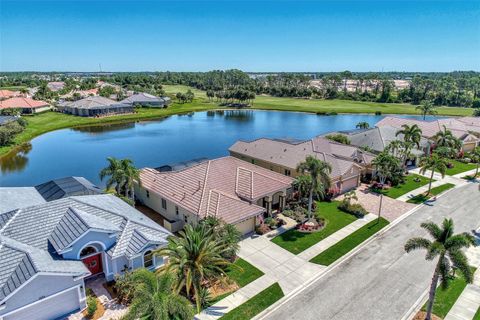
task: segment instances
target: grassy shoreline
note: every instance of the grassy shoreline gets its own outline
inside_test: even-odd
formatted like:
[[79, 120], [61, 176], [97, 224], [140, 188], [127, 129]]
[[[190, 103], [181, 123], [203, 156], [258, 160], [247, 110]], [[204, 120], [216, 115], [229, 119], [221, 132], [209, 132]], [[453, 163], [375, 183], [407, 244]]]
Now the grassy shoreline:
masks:
[[[0, 147], [0, 158], [17, 149], [34, 138], [46, 133], [57, 130], [69, 128], [75, 128], [85, 126], [118, 124], [136, 121], [158, 120], [168, 116], [202, 111], [224, 109], [213, 101], [209, 102], [206, 97], [205, 92], [180, 85], [165, 85], [164, 88], [167, 94], [173, 95], [177, 92], [184, 92], [190, 89], [194, 92], [196, 98], [193, 102], [184, 104], [173, 103], [168, 109], [139, 108], [136, 113], [102, 118], [85, 118], [53, 112], [48, 112], [37, 115], [25, 117], [29, 123], [24, 131], [15, 137], [14, 143], [8, 146]], [[418, 114], [413, 105], [401, 104], [388, 104], [343, 100], [311, 100], [291, 98], [281, 98], [260, 95], [256, 98], [251, 109], [256, 110], [300, 112], [308, 113], [325, 112], [336, 112], [340, 114], [374, 114], [377, 110], [385, 114]], [[462, 116], [471, 115], [473, 111], [467, 108], [443, 107], [437, 109], [439, 115]]]

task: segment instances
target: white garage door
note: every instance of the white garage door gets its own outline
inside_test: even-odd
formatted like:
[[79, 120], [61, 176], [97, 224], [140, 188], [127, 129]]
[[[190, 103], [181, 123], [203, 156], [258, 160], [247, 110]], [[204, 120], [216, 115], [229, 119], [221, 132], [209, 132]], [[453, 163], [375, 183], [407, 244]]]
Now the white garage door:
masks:
[[253, 232], [255, 228], [255, 218], [251, 218], [249, 219], [234, 225], [237, 227], [237, 228], [241, 233], [243, 235]]
[[46, 298], [40, 302], [33, 304], [26, 308], [12, 314], [5, 316], [3, 320], [21, 320], [25, 319], [34, 320], [50, 320], [57, 319], [79, 309], [80, 307], [78, 294], [78, 290], [76, 287], [50, 299]]
[[343, 181], [342, 186], [342, 193], [346, 192], [352, 189], [357, 187], [358, 181], [358, 177], [356, 176], [354, 177]]

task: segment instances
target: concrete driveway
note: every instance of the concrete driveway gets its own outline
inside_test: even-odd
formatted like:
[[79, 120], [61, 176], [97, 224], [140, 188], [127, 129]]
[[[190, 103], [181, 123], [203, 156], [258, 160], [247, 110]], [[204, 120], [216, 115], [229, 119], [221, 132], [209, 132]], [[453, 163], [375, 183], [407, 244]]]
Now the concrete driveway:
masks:
[[429, 220], [439, 223], [447, 216], [455, 221], [455, 232], [469, 232], [480, 227], [480, 195], [477, 184], [470, 184], [451, 191], [441, 197], [431, 206], [422, 206], [415, 212], [376, 238], [347, 260], [322, 275], [303, 290], [283, 299], [272, 307], [269, 313], [260, 316], [261, 319], [284, 319], [347, 320], [354, 319], [385, 320], [401, 320], [427, 291], [436, 262], [427, 262], [424, 258], [426, 253], [420, 251], [408, 254], [404, 250], [404, 244], [410, 238], [417, 236], [428, 236], [420, 227], [421, 222]]

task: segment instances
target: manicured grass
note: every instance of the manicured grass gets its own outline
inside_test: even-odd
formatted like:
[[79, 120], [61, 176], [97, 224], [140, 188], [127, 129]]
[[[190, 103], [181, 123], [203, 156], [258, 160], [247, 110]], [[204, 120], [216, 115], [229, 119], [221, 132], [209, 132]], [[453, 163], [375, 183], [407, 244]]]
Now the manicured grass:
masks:
[[[236, 258], [238, 259], [232, 264], [234, 265], [227, 268], [226, 273], [229, 279], [235, 281], [240, 288], [243, 287], [259, 278], [264, 275], [264, 273], [246, 261], [240, 258]], [[212, 305], [228, 296], [234, 292], [227, 292], [227, 293], [217, 296], [210, 301], [209, 305]]]
[[427, 195], [423, 194], [418, 195], [412, 198], [407, 201], [409, 203], [419, 204], [424, 202], [433, 196], [437, 195], [455, 186], [454, 184], [446, 183], [448, 184], [441, 185], [437, 187], [431, 189], [430, 193], [427, 197]]
[[[435, 299], [432, 312], [436, 315], [442, 318], [446, 316], [457, 300], [465, 288], [467, 284], [463, 276], [459, 275], [449, 280], [449, 285], [447, 289], [444, 289], [440, 286], [438, 287], [436, 292]], [[422, 310], [426, 311], [427, 304], [428, 302], [423, 306]], [[475, 269], [472, 268], [474, 273]]]
[[3, 86], [5, 87], [0, 87], [0, 90], [7, 90], [14, 91], [18, 91], [22, 89], [27, 88], [26, 86]]
[[357, 218], [352, 215], [345, 213], [337, 208], [339, 201], [333, 201], [331, 202], [317, 202], [317, 214], [326, 219], [326, 225], [322, 231], [311, 233], [304, 233], [294, 229], [288, 231], [275, 237], [272, 242], [293, 253], [297, 254], [301, 252], [329, 236], [333, 233], [346, 226], [356, 220]]
[[375, 219], [332, 246], [313, 258], [310, 262], [327, 266], [331, 264], [352, 250], [370, 237], [390, 223], [385, 218], [380, 218], [380, 220]]
[[480, 307], [475, 314], [473, 320], [480, 320]]
[[447, 161], [453, 164], [453, 168], [449, 168], [446, 170], [446, 174], [449, 175], [454, 175], [467, 171], [471, 170], [476, 168], [476, 165], [471, 163], [463, 163], [459, 161], [455, 160], [449, 160]]
[[[408, 174], [405, 178], [405, 182], [396, 186], [394, 186], [386, 190], [374, 190], [375, 192], [380, 193], [391, 198], [397, 198], [411, 191], [428, 184], [429, 180], [428, 178], [415, 174]], [[414, 180], [417, 178], [418, 182]]]
[[252, 318], [257, 315], [277, 301], [282, 298], [284, 294], [278, 283], [276, 283], [262, 291], [247, 301], [236, 308], [232, 310], [219, 319], [226, 320], [248, 320]]

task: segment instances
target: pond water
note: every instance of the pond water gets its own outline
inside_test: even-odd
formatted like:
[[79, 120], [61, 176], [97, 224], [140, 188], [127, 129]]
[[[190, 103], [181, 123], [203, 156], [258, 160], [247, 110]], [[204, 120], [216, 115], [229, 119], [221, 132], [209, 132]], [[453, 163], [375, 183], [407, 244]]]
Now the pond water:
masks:
[[[215, 111], [173, 116], [161, 120], [114, 125], [59, 130], [45, 134], [36, 138], [16, 153], [0, 159], [0, 186], [32, 186], [56, 178], [68, 176], [82, 176], [99, 185], [103, 185], [99, 180], [98, 173], [106, 164], [106, 157], [131, 158], [137, 167], [141, 168], [146, 166], [157, 167], [166, 164], [202, 157], [213, 158], [228, 155], [228, 148], [239, 139], [250, 140], [262, 137], [307, 139], [317, 135], [333, 131], [354, 129], [357, 123], [364, 121], [372, 126], [384, 116], [366, 115], [351, 115], [319, 116], [311, 114], [291, 112], [236, 110], [234, 111]], [[417, 118], [418, 116], [403, 116]]]

